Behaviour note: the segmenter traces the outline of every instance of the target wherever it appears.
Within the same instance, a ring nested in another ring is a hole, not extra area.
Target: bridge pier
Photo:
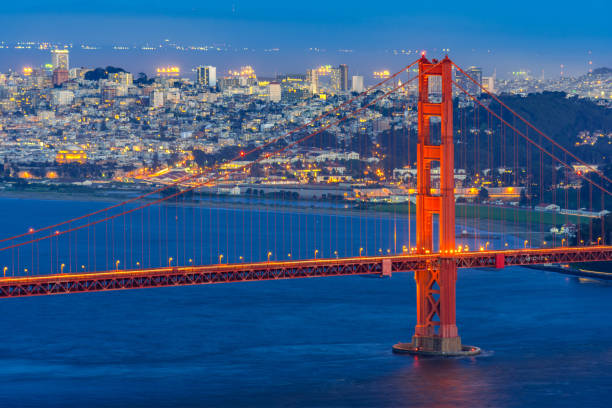
[[[417,239],[417,252],[423,254],[434,253],[433,214],[439,214],[439,260],[430,264],[426,269],[415,271],[415,277],[417,289],[417,322],[414,335],[411,343],[399,343],[393,346],[393,351],[399,353],[450,356],[473,355],[481,352],[477,347],[463,346],[457,330],[455,308],[455,291],[457,276],[457,267],[452,255],[455,251],[454,147],[453,140],[452,63],[447,57],[439,63],[434,59],[431,63],[423,56],[419,62],[418,140],[417,149],[417,194],[416,207]],[[438,162],[440,167],[440,195],[434,195],[432,191],[431,168],[432,162]],[[430,77],[439,77],[441,86],[441,102],[430,102]],[[431,117],[440,117],[440,144],[432,144],[430,121]]]

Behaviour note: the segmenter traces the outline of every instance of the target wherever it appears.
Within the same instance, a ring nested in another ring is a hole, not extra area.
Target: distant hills
[[[612,68],[602,67],[601,67],[592,71],[592,75],[612,75]]]

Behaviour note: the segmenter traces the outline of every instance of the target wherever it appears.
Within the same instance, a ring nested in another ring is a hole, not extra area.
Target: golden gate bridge
[[[570,198],[569,177],[579,177],[588,189],[588,209],[594,209],[593,191],[598,191],[603,211],[611,180],[521,116],[497,96],[490,93],[448,58],[430,61],[424,56],[372,87],[286,133],[227,161],[244,163],[223,169],[219,164],[120,203],[39,228],[24,228],[23,233],[0,239],[0,266],[5,264],[0,281],[0,297],[4,298],[204,284],[357,275],[391,276],[399,272],[415,272],[417,313],[415,332],[411,342],[395,344],[394,351],[416,354],[447,355],[477,355],[479,348],[463,345],[456,326],[455,291],[458,268],[503,268],[507,266],[612,261],[612,247],[607,242],[603,216],[600,223],[560,214],[544,219],[543,213],[520,216],[518,207],[505,210],[511,220],[503,220],[492,206],[485,207],[486,216],[469,218],[466,207],[456,203],[455,161],[491,171],[495,166],[511,168],[511,185],[525,184],[526,197],[549,197],[557,203],[558,184],[564,185],[561,199],[569,209],[571,201],[581,209],[579,189],[574,200]],[[401,225],[399,248],[397,213],[390,219],[371,220],[368,210],[336,215],[332,212],[314,217],[263,208],[254,216],[238,210],[224,219],[201,205],[191,205],[183,200],[187,193],[201,193],[201,186],[213,185],[249,171],[255,165],[275,157],[291,155],[294,148],[337,125],[353,119],[415,81],[418,88],[417,116],[416,201],[406,203],[408,222]],[[540,235],[546,235],[544,227],[572,221],[588,223],[560,239],[554,232],[550,239],[534,239],[531,230],[538,226]],[[473,119],[460,112],[458,126],[454,125],[457,92],[473,105]],[[472,146],[485,145],[488,157],[481,159],[477,148],[468,151],[467,137],[473,137]],[[572,161],[591,171],[575,173]],[[468,238],[458,235],[457,231],[472,231]],[[413,206],[416,229],[411,230]],[[479,91],[470,94],[466,83]],[[547,192],[544,179],[552,180]],[[484,141],[479,129],[486,128]],[[497,243],[489,237],[498,234]],[[479,123],[483,114],[487,124]],[[410,76],[399,82],[401,75]],[[467,81],[458,81],[460,74]]]

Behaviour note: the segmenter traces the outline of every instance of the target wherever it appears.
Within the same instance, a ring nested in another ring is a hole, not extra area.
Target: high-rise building
[[[468,75],[475,80],[478,84],[482,84],[482,70],[480,67],[470,66],[467,71]],[[466,88],[471,94],[475,96],[479,96],[481,92],[480,88],[473,82],[468,78],[468,88]]]
[[[339,68],[340,91],[345,92],[347,92],[349,88],[348,77],[348,65],[344,64],[340,64],[338,70]]]
[[[154,108],[158,108],[164,105],[164,95],[162,91],[160,90],[154,90],[150,95],[150,105]]]
[[[53,70],[62,69],[68,71],[69,69],[69,51],[64,49],[55,49],[51,51],[52,61],[51,65]]]
[[[68,81],[69,79],[69,74],[68,70],[60,68],[58,68],[53,71],[52,78],[52,82],[54,86],[59,86]]]
[[[488,91],[492,93],[496,93],[495,86],[495,78],[494,76],[490,76],[488,77],[482,77],[482,86]]]
[[[318,91],[318,74],[317,69],[312,69],[307,71],[307,81],[309,82],[310,86],[310,93],[315,95]]]
[[[272,102],[280,102],[282,96],[281,91],[281,87],[280,83],[276,82],[271,82],[269,85],[269,100]]]
[[[212,66],[200,66],[196,68],[196,84],[203,87],[215,87],[217,84],[216,71],[216,67]]]
[[[479,86],[474,83],[471,79],[467,77],[462,73],[457,71],[455,74],[455,79],[458,85],[470,94],[476,97],[480,96],[481,90]],[[472,66],[464,71],[480,85],[483,85],[482,69],[479,67]],[[457,94],[463,97],[470,101],[470,96],[465,95],[461,89],[457,89]]]
[[[353,93],[354,92],[360,93],[364,91],[364,80],[363,76],[352,76],[352,85],[351,89]]]

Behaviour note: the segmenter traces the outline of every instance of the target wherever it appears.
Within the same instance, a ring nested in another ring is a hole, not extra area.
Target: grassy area
[[[566,215],[549,212],[540,212],[532,209],[508,207],[492,206],[476,204],[456,204],[456,217],[476,219],[489,219],[493,221],[500,221],[525,225],[539,226],[540,224],[545,225],[560,225],[566,223],[581,224],[579,223],[587,224],[592,218],[575,215]],[[412,214],[416,211],[416,205],[400,204],[377,203],[375,204],[369,204],[366,208],[378,211],[389,212],[394,212],[407,215],[409,207]]]

